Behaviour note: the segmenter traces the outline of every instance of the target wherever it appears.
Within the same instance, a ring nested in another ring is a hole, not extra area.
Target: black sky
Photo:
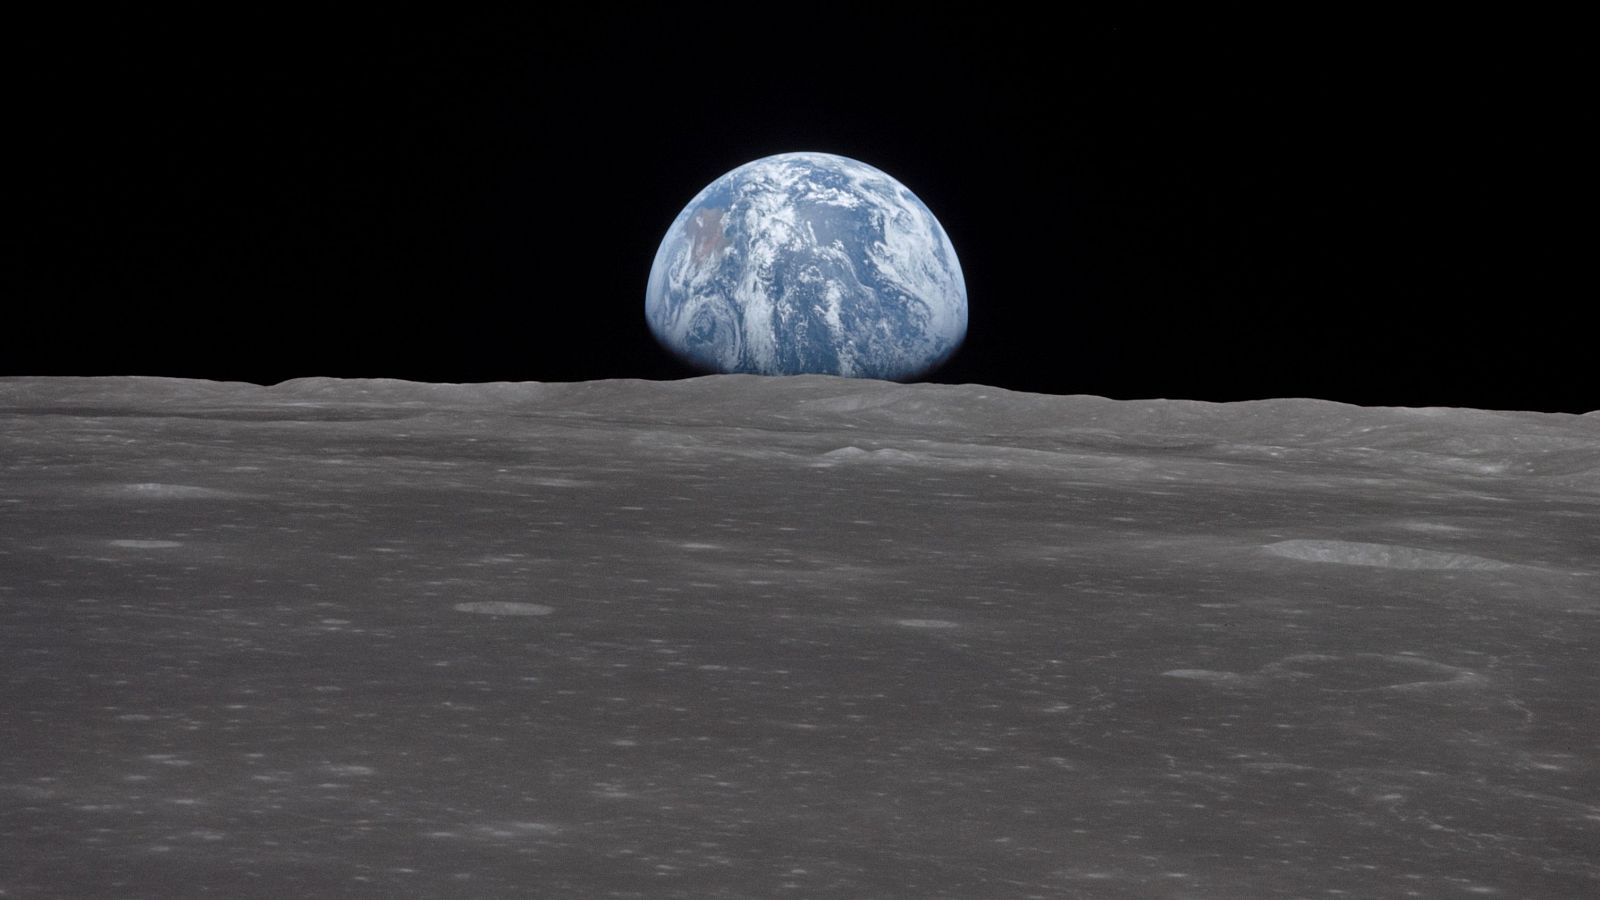
[[[928,20],[819,16],[773,38],[772,20],[685,21],[682,9],[645,19],[557,14],[510,19],[295,19],[136,13],[39,27],[13,81],[11,142],[20,147],[21,278],[0,343],[1,374],[156,374],[267,382],[316,374],[448,381],[673,378],[689,374],[652,343],[642,317],[644,283],[657,241],[687,199],[720,173],[762,155],[805,148],[844,154],[890,172],[919,195],[947,227],[964,265],[972,310],[967,346],[933,381],[980,382],[1025,391],[1224,400],[1306,395],[1357,403],[1585,411],[1600,407],[1586,324],[1594,290],[1579,274],[1587,244],[1576,211],[1593,199],[1582,136],[1596,124],[1557,24],[1539,33],[1488,21],[1456,31],[1365,22],[1177,23],[1146,13],[1056,27],[977,8]]]

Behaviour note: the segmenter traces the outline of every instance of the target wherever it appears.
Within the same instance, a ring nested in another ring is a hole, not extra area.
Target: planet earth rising
[[[827,153],[805,152],[769,156],[738,167],[710,183],[681,211],[660,244],[649,276],[645,314],[657,341],[689,364],[712,373],[823,374],[895,380],[918,378],[942,364],[958,349],[965,336],[968,316],[965,284],[956,252],[940,223],[921,200],[894,178],[863,162]]]

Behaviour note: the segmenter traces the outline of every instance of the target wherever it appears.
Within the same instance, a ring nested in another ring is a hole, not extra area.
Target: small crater
[[[932,619],[897,619],[894,624],[904,627],[927,629],[947,629],[959,627],[958,623],[946,620]]]
[[[545,605],[521,602],[499,601],[476,601],[455,604],[452,609],[462,612],[491,615],[510,616],[542,616],[551,614],[555,608]]]
[[[1412,691],[1434,689],[1446,686],[1477,687],[1484,682],[1483,676],[1468,670],[1419,657],[1399,654],[1357,654],[1342,656],[1303,654],[1289,657],[1264,667],[1260,674],[1275,678],[1304,681],[1306,686],[1326,691],[1343,692],[1382,690]]]
[[[1446,533],[1463,532],[1468,530],[1460,526],[1439,522],[1423,520],[1405,521],[1397,523],[1397,527],[1412,531],[1425,532],[1435,532]]]
[[[486,838],[501,839],[523,838],[556,833],[560,830],[557,826],[543,822],[512,821],[479,824],[472,829],[479,835]]]
[[[323,770],[331,775],[352,776],[369,776],[375,774],[376,770],[369,766],[354,764],[329,764],[323,766]]]
[[[1385,568],[1431,570],[1494,570],[1510,568],[1510,564],[1474,555],[1427,550],[1397,545],[1326,540],[1289,540],[1266,545],[1264,549],[1275,556],[1302,561]]]
[[[1379,691],[1413,695],[1438,691],[1477,690],[1488,685],[1488,679],[1479,673],[1409,654],[1358,653],[1349,655],[1299,654],[1270,663],[1250,674],[1200,669],[1174,669],[1162,672],[1162,676],[1209,684],[1214,687],[1263,688],[1274,685],[1318,692],[1345,693]]]
[[[1160,673],[1164,676],[1168,677],[1209,682],[1221,685],[1228,684],[1243,684],[1247,679],[1243,676],[1232,672],[1197,669],[1174,669]]]
[[[591,483],[587,481],[569,477],[559,476],[546,476],[544,477],[537,477],[527,480],[532,484],[543,487],[567,489],[588,487]]]
[[[182,542],[166,540],[119,539],[108,541],[110,546],[131,549],[170,549],[182,546]]]
[[[117,485],[110,488],[104,492],[117,496],[156,500],[167,500],[222,498],[233,496],[230,492],[199,486],[148,482]]]

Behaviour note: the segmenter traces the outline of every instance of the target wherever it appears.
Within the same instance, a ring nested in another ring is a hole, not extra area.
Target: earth
[[[961,267],[947,234],[927,206],[900,182],[870,165],[835,154],[783,153],[747,163],[718,178],[696,195],[676,218],[657,250],[647,286],[646,316],[657,341],[690,365],[709,372],[780,375],[822,374],[904,381],[925,375],[949,359],[964,339],[967,325],[967,298]]]

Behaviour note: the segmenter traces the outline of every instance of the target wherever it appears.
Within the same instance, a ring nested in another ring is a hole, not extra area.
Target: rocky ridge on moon
[[[1228,404],[1024,395],[981,386],[900,385],[823,377],[720,376],[677,382],[450,385],[306,378],[271,387],[151,378],[0,379],[0,897],[339,896],[975,897],[1588,896],[1600,879],[1600,416],[1370,408],[1301,399]]]

